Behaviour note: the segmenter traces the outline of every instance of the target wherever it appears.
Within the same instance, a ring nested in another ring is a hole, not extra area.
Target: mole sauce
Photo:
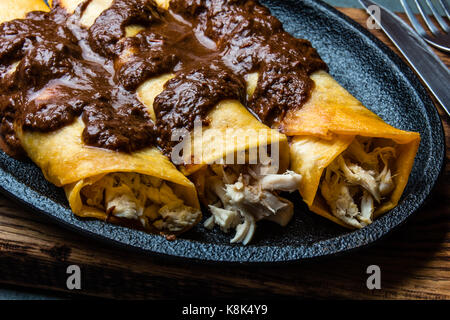
[[[156,143],[168,153],[172,145],[171,134],[174,129],[192,129],[195,119],[207,124],[206,115],[213,106],[225,99],[237,99],[249,109],[264,123],[276,127],[288,110],[301,107],[308,98],[314,84],[308,75],[318,70],[328,70],[326,65],[308,41],[294,38],[284,30],[279,20],[270,15],[269,10],[253,0],[171,0],[169,10],[160,9],[152,0],[115,0],[109,8],[102,12],[88,30],[76,24],[90,1],[83,2],[71,17],[57,5],[50,13],[32,12],[24,19],[13,20],[0,25],[0,131],[4,149],[12,155],[20,150],[20,142],[13,129],[19,125],[25,130],[49,132],[70,124],[80,115],[85,125],[82,138],[85,144],[128,153]],[[156,123],[152,122],[143,105],[138,101],[135,91],[145,80],[172,72],[175,76],[164,85],[164,90],[154,100]],[[247,100],[245,75],[258,71],[259,77],[254,94]],[[142,30],[132,37],[126,37],[126,26],[139,25]]]

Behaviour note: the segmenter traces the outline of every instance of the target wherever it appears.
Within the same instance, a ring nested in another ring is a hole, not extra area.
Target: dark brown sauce
[[[170,140],[174,129],[191,129],[196,119],[207,125],[206,115],[213,106],[225,99],[238,99],[268,126],[276,126],[289,109],[300,108],[309,97],[314,82],[308,77],[313,71],[328,68],[308,41],[295,38],[285,32],[280,22],[256,1],[232,0],[172,0],[168,11],[158,8],[152,0],[116,0],[102,13],[87,31],[73,23],[66,23],[67,18],[58,7],[50,13],[31,13],[26,19],[7,22],[0,26],[0,76],[1,94],[0,103],[1,131],[3,139],[12,150],[21,144],[14,133],[13,123],[17,123],[27,130],[51,131],[68,124],[81,114],[86,127],[82,135],[86,144],[121,151],[133,151],[156,142],[168,152],[173,144]],[[146,80],[170,72],[175,73],[175,77],[166,83],[163,91],[155,99],[156,129],[133,92]],[[245,75],[252,72],[259,72],[259,79],[253,96],[247,102]],[[138,25],[146,28],[133,37],[125,37],[125,26]],[[39,90],[51,92],[46,99],[32,99]],[[8,67],[16,60],[21,60],[15,72],[8,74]],[[79,17],[89,1],[79,5],[74,21]]]
[[[182,16],[192,24],[196,33],[213,40],[217,46],[218,58],[235,74],[242,77],[250,72],[258,71],[259,77],[255,92],[247,103],[247,107],[255,113],[261,121],[270,126],[278,123],[289,109],[300,108],[307,99],[313,86],[313,82],[308,75],[320,69],[327,70],[327,66],[320,58],[317,52],[307,40],[297,39],[285,32],[280,21],[271,15],[269,10],[256,1],[234,0],[210,0],[206,1],[190,0],[173,0],[170,7],[173,12]]]
[[[91,61],[87,59],[88,53],[83,51],[79,44],[78,35],[68,28],[68,17],[62,9],[56,8],[51,13],[39,12],[30,13],[26,19],[13,20],[0,25],[0,129],[5,151],[13,155],[21,154],[20,142],[13,129],[18,125],[25,130],[44,132],[56,130],[73,122],[80,114],[86,126],[82,134],[84,144],[113,150],[129,152],[156,143],[156,130],[143,105],[139,102],[134,94],[126,90],[114,82],[113,75],[108,69],[108,60]],[[20,61],[13,72],[8,72],[14,61]]]

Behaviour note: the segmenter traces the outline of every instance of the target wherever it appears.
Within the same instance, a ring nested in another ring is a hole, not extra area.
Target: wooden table
[[[82,268],[82,289],[70,293],[112,298],[138,298],[217,297],[269,297],[278,296],[332,298],[450,299],[450,239],[449,226],[450,190],[448,182],[450,178],[450,166],[447,162],[443,176],[428,204],[392,235],[369,248],[336,258],[285,266],[250,266],[204,265],[190,262],[170,261],[122,250],[87,239],[52,223],[43,217],[28,211],[0,195],[0,282],[34,288],[66,291],[66,267],[74,263]],[[381,266],[381,290],[368,290],[366,286],[366,267],[373,264]],[[340,9],[364,26],[368,16],[360,9]],[[447,146],[449,146],[450,132],[449,119],[440,111],[444,123]],[[379,31],[373,30],[374,34],[389,45],[389,40]],[[450,66],[449,57],[440,53],[441,58]],[[450,154],[447,149],[447,160]]]

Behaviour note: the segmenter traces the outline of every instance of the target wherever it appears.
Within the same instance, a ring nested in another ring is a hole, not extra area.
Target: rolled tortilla
[[[292,137],[290,145],[291,169],[304,176],[299,190],[311,210],[335,222],[348,227],[362,227],[371,222],[373,218],[396,206],[406,185],[419,144],[420,136],[416,133],[402,131],[388,125],[354,98],[325,72],[317,72],[311,76],[315,83],[310,100],[301,108],[289,112],[279,129],[288,136]],[[278,137],[271,131],[268,139],[254,139],[254,143],[242,142],[234,142],[241,134],[242,128],[259,128],[252,116],[244,111],[244,107],[236,101],[224,101],[210,112],[211,124],[203,133],[203,140],[196,140],[190,145],[201,144],[189,152],[186,159],[202,156],[202,161],[192,165],[184,165],[181,170],[187,175],[204,170],[204,164],[223,159],[226,155],[258,146],[266,145],[278,139],[281,145],[281,149],[285,149],[284,136]],[[162,90],[164,83],[173,76],[168,74],[149,80],[138,89],[138,94],[149,109],[149,113],[154,115],[152,106],[154,98]],[[94,0],[87,7],[81,21],[87,26],[93,23],[100,12],[111,5],[112,0]],[[231,129],[230,138],[225,141],[233,141],[224,148],[216,139],[216,130]],[[249,97],[256,86],[258,74],[251,74],[247,76]],[[74,10],[80,0],[61,0],[69,10]],[[142,29],[138,26],[128,26],[126,35],[131,36]],[[156,0],[157,4],[163,8],[168,9],[170,0]],[[125,61],[129,52],[123,54],[119,59]],[[360,208],[354,203],[361,198]],[[194,179],[203,174],[193,175]],[[289,158],[282,155],[281,160]],[[369,187],[370,182],[377,185]],[[197,150],[202,150],[200,156]],[[337,194],[339,188],[342,192]]]
[[[17,0],[13,1],[0,1],[0,23],[11,20],[16,19],[20,19],[24,18],[28,12],[35,11],[48,11],[49,9],[44,1],[38,0]]]
[[[245,244],[250,241],[254,233],[256,220],[267,219],[285,226],[293,216],[293,204],[278,195],[276,191],[296,191],[301,177],[293,172],[286,172],[289,165],[289,146],[285,135],[262,124],[237,100],[224,100],[219,103],[207,114],[208,126],[201,128],[200,137],[195,130],[189,133],[188,148],[183,149],[181,161],[176,161],[174,156],[178,155],[178,150],[174,148],[171,159],[178,164],[181,171],[195,183],[201,200],[210,210],[212,214],[205,224],[209,229],[216,224],[226,233],[229,229],[236,229],[236,234],[230,242],[241,242]],[[163,91],[164,84],[174,76],[173,74],[164,74],[146,81],[138,87],[137,92],[139,99],[148,109],[149,114],[155,119],[153,104],[155,97]],[[79,21],[84,27],[89,28],[100,14],[111,5],[112,0],[93,0],[85,9]],[[72,14],[81,0],[61,0],[61,5]],[[125,28],[126,36],[133,36],[143,29],[139,26],[132,25]],[[123,52],[115,62],[116,66],[125,63],[132,52]],[[166,10],[170,1],[155,1],[162,8]],[[239,164],[229,166],[230,162]]]
[[[346,227],[359,228],[371,223],[373,219],[395,207],[398,203],[408,180],[420,142],[420,137],[418,133],[399,130],[387,124],[378,116],[363,106],[360,102],[341,86],[326,71],[320,71],[310,75],[315,84],[310,98],[300,109],[289,111],[280,126],[280,131],[291,137],[290,148],[291,169],[303,176],[299,190],[304,200],[312,211],[334,222]],[[336,194],[343,183],[351,189],[358,185],[364,193],[359,204],[360,194],[352,197],[357,207],[345,208],[346,212],[339,211],[339,204],[345,207],[345,203],[339,203],[333,208],[338,200]],[[334,181],[334,190],[321,190],[326,179],[325,174],[327,167],[330,173],[337,172],[342,175],[340,182]],[[367,173],[373,177],[367,177],[375,187],[369,187],[367,183],[355,176],[358,172],[363,175]],[[256,85],[257,77],[253,74],[248,79],[249,94]],[[372,199],[373,205],[369,202],[364,202],[369,191],[376,195]],[[387,179],[391,185],[388,194],[384,194]],[[361,145],[365,145],[368,150],[360,151]],[[362,210],[369,207],[365,217]],[[322,195],[327,194],[328,200]],[[373,164],[377,160],[379,164]],[[359,214],[354,210],[359,210]]]
[[[195,186],[155,147],[150,147],[131,154],[111,151],[84,145],[82,141],[83,121],[79,119],[73,123],[55,131],[47,133],[24,131],[16,124],[16,132],[26,153],[35,164],[40,167],[46,179],[57,186],[64,188],[72,211],[79,216],[99,219],[141,228],[147,231],[176,234],[186,231],[200,221],[201,217]],[[48,10],[47,6],[36,6],[37,1],[4,1],[1,5],[10,4],[0,14],[0,23],[10,18],[23,18],[27,12],[37,9]],[[53,90],[48,86],[45,90],[41,90],[36,99],[45,99]]]
[[[214,107],[207,116],[210,121],[208,126],[202,128],[201,139],[195,139],[193,131],[191,137],[190,149],[183,153],[183,163],[179,169],[186,175],[190,175],[208,164],[220,161],[228,156],[264,146],[277,145],[280,151],[280,170],[286,170],[289,163],[289,151],[286,136],[262,124],[237,100],[225,100]],[[138,87],[137,94],[140,100],[146,107],[153,120],[155,120],[155,114],[153,108],[153,102],[156,96],[163,91],[164,84],[174,76],[173,74],[165,74],[149,79]],[[85,9],[80,19],[80,24],[88,29],[102,12],[111,6],[113,0],[92,0]],[[82,0],[59,0],[60,5],[70,13],[73,13]],[[143,29],[139,26],[131,25],[126,27],[126,36],[133,36]],[[117,65],[124,64],[131,52],[123,52],[115,63]],[[157,5],[167,10],[170,0],[156,0]]]
[[[389,125],[363,105],[339,84],[325,71],[320,71],[310,75],[315,84],[310,99],[301,107],[288,113],[278,129],[290,138],[290,169],[302,176],[299,189],[303,199],[312,211],[345,227],[360,228],[370,223],[375,218],[395,207],[398,203],[407,183],[420,142],[420,137],[418,133],[399,130]],[[247,92],[250,97],[257,86],[258,74],[254,73],[247,75]],[[170,0],[156,0],[161,7],[168,8]],[[340,188],[341,194],[337,193]]]

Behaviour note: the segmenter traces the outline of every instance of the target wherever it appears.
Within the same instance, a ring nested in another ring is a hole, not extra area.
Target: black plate
[[[272,262],[291,261],[335,254],[368,245],[379,239],[404,221],[422,205],[434,186],[443,165],[445,148],[443,131],[439,117],[426,91],[411,70],[388,48],[356,23],[320,1],[264,0],[264,4],[284,23],[285,29],[297,37],[309,39],[330,67],[330,73],[348,90],[387,122],[397,128],[420,132],[422,140],[408,184],[398,206],[366,228],[355,231],[348,231],[308,211],[297,197],[295,219],[284,229],[268,222],[259,223],[254,240],[247,246],[229,244],[230,237],[218,231],[206,231],[201,224],[172,243],[162,237],[124,228],[99,221],[78,219],[71,213],[63,192],[46,181],[38,168],[30,162],[19,162],[0,152],[0,187],[9,195],[35,211],[42,213],[79,232],[130,248],[139,249],[152,254],[160,254],[209,261],[254,262]]]

